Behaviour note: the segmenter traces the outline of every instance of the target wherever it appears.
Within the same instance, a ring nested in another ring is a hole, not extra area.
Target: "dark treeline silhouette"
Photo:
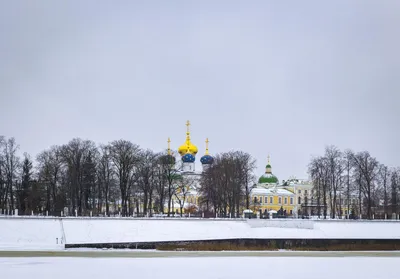
[[[325,150],[325,155],[313,158],[309,165],[309,173],[313,182],[314,189],[312,198],[317,209],[317,215],[327,217],[327,208],[330,208],[330,217],[334,218],[338,216],[342,217],[347,210],[347,217],[351,216],[354,218],[361,216],[364,218],[372,219],[376,217],[383,218],[396,218],[400,210],[399,204],[400,188],[400,169],[394,167],[390,168],[380,163],[366,151],[360,152],[354,152],[349,150],[341,151],[336,146],[328,146]]]
[[[25,153],[21,159],[18,155],[19,147],[14,138],[7,139],[0,136],[0,209],[2,214],[18,211],[18,215],[45,214],[58,216],[62,214],[79,216],[120,214],[125,217],[140,212],[145,215],[159,213],[171,214],[173,200],[179,203],[181,215],[190,186],[197,184],[189,178],[180,175],[181,161],[176,159],[174,155],[168,155],[141,148],[137,145],[125,140],[117,140],[104,145],[96,145],[93,141],[76,138],[61,146],[53,146],[41,152],[34,159]],[[225,214],[239,212],[239,207],[249,203],[250,185],[254,185],[252,172],[255,167],[255,162],[248,153],[240,152],[229,152],[216,155],[215,163],[204,176],[196,187],[202,195],[199,200],[202,209]],[[216,191],[217,197],[211,195],[211,191]],[[217,179],[224,177],[224,181]]]

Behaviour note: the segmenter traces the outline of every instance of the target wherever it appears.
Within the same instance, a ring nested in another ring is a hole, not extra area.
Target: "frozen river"
[[[104,252],[90,251],[79,252],[67,251],[63,254],[58,252],[51,257],[38,254],[34,257],[14,254],[7,256],[4,250],[0,256],[0,264],[1,278],[36,278],[47,279],[94,278],[99,279],[108,278],[161,278],[165,279],[174,278],[189,278],[193,279],[218,278],[240,279],[256,277],[261,278],[323,278],[330,279],[359,277],[364,279],[399,278],[398,267],[400,252],[353,252],[349,253],[331,252],[203,252],[178,252],[157,252],[153,251],[141,252],[108,251]]]

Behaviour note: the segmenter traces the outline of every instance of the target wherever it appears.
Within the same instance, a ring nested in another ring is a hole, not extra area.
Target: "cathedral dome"
[[[186,153],[186,154],[182,156],[182,161],[185,163],[193,163],[195,160],[195,156],[189,153]]]
[[[209,143],[208,138],[207,138],[205,142],[206,144],[206,150],[205,155],[201,157],[200,162],[204,165],[209,165],[213,163],[214,162],[214,158],[210,155],[209,156],[208,143]]]
[[[186,154],[189,154],[196,155],[198,151],[198,148],[190,142],[190,140],[185,143],[186,144],[181,145],[178,149],[179,154],[182,156]]]
[[[261,183],[276,184],[279,182],[278,178],[274,175],[272,173],[272,169],[271,165],[269,161],[269,155],[268,158],[268,162],[266,166],[266,170],[264,174],[259,178],[258,183]]]
[[[206,164],[206,165],[208,164],[212,164],[214,160],[214,158],[210,155],[207,154],[207,155],[202,156],[200,160],[200,161],[203,165]]]
[[[174,157],[172,154],[172,152],[170,147],[170,143],[171,141],[169,137],[168,139],[168,145],[167,154],[160,157],[161,164],[166,165],[174,165],[176,161],[175,155]]]
[[[259,178],[258,183],[265,183],[274,184],[278,183],[279,180],[278,179],[275,175],[271,174],[264,174]]]
[[[189,129],[190,123],[188,120],[186,126],[187,126],[186,139],[185,143],[178,148],[178,153],[182,156],[184,156],[186,154],[190,154],[194,156],[197,154],[198,150],[197,146],[191,143]]]

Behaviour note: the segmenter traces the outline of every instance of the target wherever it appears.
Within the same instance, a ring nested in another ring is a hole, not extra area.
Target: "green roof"
[[[264,175],[259,178],[258,183],[278,183],[278,178],[275,176],[274,175],[270,176],[264,176]]]
[[[272,165],[268,164],[267,163],[266,168],[271,168],[271,166]]]

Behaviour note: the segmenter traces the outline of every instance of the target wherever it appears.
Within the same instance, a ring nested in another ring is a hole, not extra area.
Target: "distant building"
[[[176,187],[178,188],[172,200],[171,207],[171,212],[180,213],[180,208],[182,207],[184,213],[192,213],[199,210],[199,198],[200,196],[198,191],[200,187],[200,179],[203,171],[197,171],[195,169],[195,163],[198,147],[191,142],[190,133],[190,123],[188,120],[186,124],[187,127],[185,143],[178,148],[178,153],[180,154],[182,162],[182,167],[179,171],[179,173],[187,183],[186,188],[180,187]],[[205,154],[200,159],[202,166],[202,170],[206,170],[214,161],[214,157],[209,154],[208,144],[209,142],[207,137],[206,142],[206,147]],[[168,155],[171,156],[170,141],[168,138]],[[166,205],[165,208],[168,209],[168,200]]]
[[[282,182],[282,184],[279,183],[279,179],[272,172],[269,155],[265,173],[258,178],[258,182],[252,190],[250,195],[251,197],[252,205],[250,209],[260,214],[265,214],[270,213],[279,215],[294,216],[299,216],[304,214],[308,209],[305,205],[310,201],[312,194],[312,185],[309,181],[292,178]]]

